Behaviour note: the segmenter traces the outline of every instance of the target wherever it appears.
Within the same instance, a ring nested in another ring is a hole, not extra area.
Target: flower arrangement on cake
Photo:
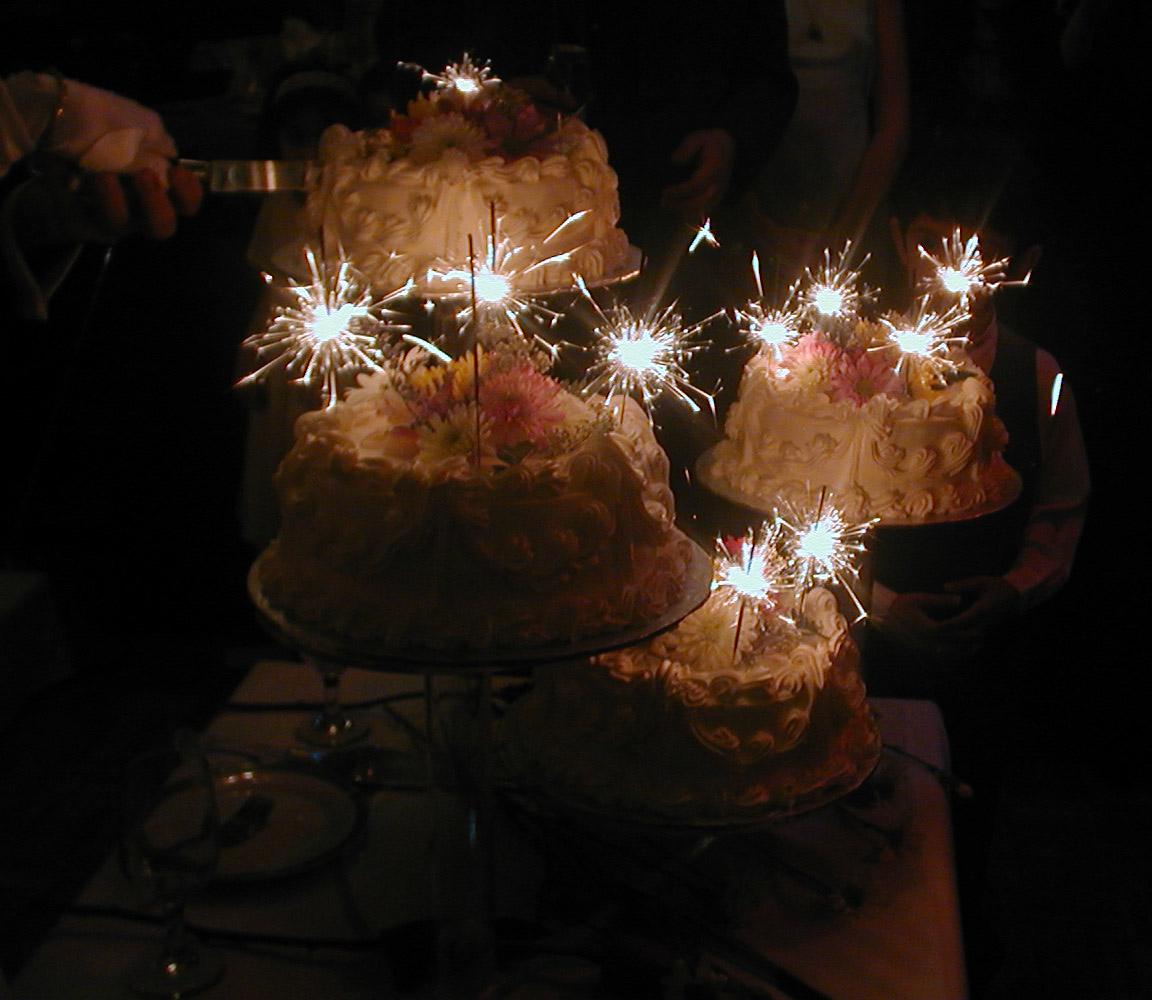
[[[389,128],[364,133],[365,144],[387,161],[408,158],[417,163],[430,163],[442,158],[461,156],[472,163],[492,155],[509,162],[528,155],[542,159],[560,151],[571,133],[566,133],[560,116],[542,111],[526,93],[503,85],[499,80],[477,71],[472,77],[455,77],[454,82],[413,99],[402,113],[393,113]],[[472,87],[458,86],[461,79],[471,79]]]
[[[344,400],[347,434],[363,455],[406,462],[433,475],[469,475],[528,462],[548,461],[572,450],[593,433],[611,427],[608,410],[583,401],[543,371],[544,358],[512,340],[488,350],[478,345],[474,354],[441,360],[419,346],[402,353],[377,371],[361,375]]]

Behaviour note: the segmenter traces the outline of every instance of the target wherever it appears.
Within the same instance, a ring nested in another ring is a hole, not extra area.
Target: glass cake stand
[[[439,850],[432,871],[446,870],[453,885],[433,887],[438,899],[449,898],[455,912],[463,902],[469,917],[441,928],[439,951],[448,966],[469,965],[471,972],[450,971],[447,995],[464,995],[482,981],[492,956],[492,891],[493,881],[492,826],[494,810],[494,751],[491,678],[497,673],[560,664],[642,642],[674,626],[708,599],[712,579],[712,557],[694,542],[682,597],[659,616],[627,629],[568,642],[485,649],[438,649],[415,646],[396,647],[355,639],[297,622],[269,602],[261,583],[262,556],[253,564],[248,577],[249,594],[266,628],[279,642],[332,671],[335,678],[345,666],[424,677],[425,767],[429,791],[453,793],[464,800],[464,812],[447,816],[444,824],[457,829],[440,831],[457,856],[442,864]],[[454,789],[441,784],[436,760],[437,704],[435,681],[438,677],[461,679],[470,685],[471,718],[461,727],[441,719],[442,752],[457,765]],[[323,715],[330,727],[341,713],[334,691],[325,680],[329,697]],[[471,884],[458,884],[463,871]]]
[[[539,789],[548,801],[562,811],[599,826],[695,839],[764,828],[828,806],[858,790],[873,774],[881,758],[883,748],[875,721],[866,704],[853,712],[843,728],[844,738],[859,745],[848,767],[826,780],[812,781],[790,798],[773,800],[761,804],[723,808],[698,802],[690,812],[675,816],[641,805],[603,804],[565,789],[543,785]],[[511,746],[509,753],[525,752],[525,747]]]

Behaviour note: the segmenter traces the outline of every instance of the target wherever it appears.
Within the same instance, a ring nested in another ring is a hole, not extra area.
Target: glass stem
[[[185,899],[166,899],[161,905],[161,916],[164,922],[165,930],[160,954],[161,962],[164,966],[174,967],[183,966],[188,950],[189,938],[185,921]]]
[[[323,695],[324,701],[323,713],[325,720],[331,723],[339,722],[342,717],[339,694],[340,669],[325,666],[322,670]]]

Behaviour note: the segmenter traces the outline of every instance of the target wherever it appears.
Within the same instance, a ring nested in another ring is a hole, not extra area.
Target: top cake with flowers
[[[320,140],[321,177],[307,204],[309,223],[345,252],[378,291],[391,291],[410,281],[423,294],[466,294],[471,259],[499,261],[520,292],[535,293],[568,289],[578,276],[592,282],[618,276],[628,268],[628,239],[617,226],[620,215],[616,175],[610,167],[604,139],[578,119],[539,108],[526,93],[507,86],[467,60],[432,78],[435,88],[411,101],[403,112],[395,112],[387,128],[355,132],[336,124]]]

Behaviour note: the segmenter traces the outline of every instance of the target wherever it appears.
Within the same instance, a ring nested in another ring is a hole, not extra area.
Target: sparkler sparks
[[[712,585],[712,590],[723,590],[728,599],[775,607],[780,593],[790,588],[792,580],[791,569],[780,551],[781,532],[778,524],[770,523],[748,533],[744,538],[736,540],[736,544],[719,542],[716,547],[718,562]]]
[[[803,309],[797,302],[798,285],[794,284],[789,289],[783,305],[775,308],[765,306],[758,256],[753,254],[752,267],[757,284],[758,298],[735,311],[735,320],[740,331],[751,341],[778,359],[781,351],[792,344],[800,337]]]
[[[453,90],[462,95],[468,97],[481,93],[484,89],[500,83],[499,78],[493,76],[488,63],[476,64],[469,53],[465,53],[461,62],[448,65],[441,74],[434,74],[422,69],[422,80],[434,82],[439,90]]]
[[[938,374],[955,370],[958,366],[952,355],[953,348],[967,344],[966,336],[953,334],[954,330],[970,317],[961,303],[955,303],[942,313],[935,313],[929,307],[930,295],[919,299],[911,313],[901,317],[885,317],[880,320],[888,328],[890,341],[901,352],[896,371],[902,371],[909,362],[923,366]]]
[[[582,211],[569,216],[538,243],[515,245],[509,239],[488,235],[484,256],[465,267],[446,261],[441,268],[430,268],[427,277],[429,283],[442,290],[440,295],[466,297],[469,303],[460,310],[459,318],[464,325],[475,320],[502,321],[524,339],[535,342],[555,357],[557,348],[538,333],[540,327],[553,328],[562,315],[544,305],[534,296],[535,286],[534,277],[543,267],[568,262],[580,247],[569,247],[551,252],[549,246],[563,246],[566,233],[589,213]],[[498,221],[493,213],[493,230],[499,230]]]
[[[711,219],[707,218],[697,230],[693,239],[689,246],[688,253],[693,254],[703,243],[715,249],[719,248],[720,244],[711,227]]]
[[[333,269],[310,249],[305,251],[311,278],[310,284],[291,283],[286,290],[295,299],[291,305],[279,307],[268,329],[245,339],[244,345],[255,349],[258,360],[269,359],[239,382],[242,386],[260,381],[274,369],[283,369],[292,380],[307,385],[321,384],[324,406],[331,406],[338,400],[341,375],[355,370],[379,370],[385,354],[380,336],[387,331],[407,331],[409,326],[392,322],[396,315],[386,305],[409,294],[412,282],[381,298],[375,298],[365,281],[346,259],[341,258]]]
[[[783,513],[777,513],[777,522],[784,533],[785,547],[793,563],[797,591],[803,593],[818,584],[837,583],[844,589],[857,611],[857,621],[866,617],[866,611],[853,590],[859,574],[858,561],[865,551],[865,536],[879,519],[850,524],[823,489],[814,510],[811,505],[791,506]]]
[[[830,250],[825,249],[822,263],[814,274],[807,268],[804,276],[808,283],[803,294],[803,304],[819,318],[836,319],[850,316],[856,312],[868,293],[859,287],[861,270],[848,266],[848,260],[852,249],[849,242],[833,264]],[[868,260],[867,256],[861,266]]]
[[[635,315],[626,305],[613,305],[606,313],[593,299],[585,283],[578,279],[577,286],[593,307],[600,322],[594,332],[596,359],[589,369],[590,379],[585,390],[589,394],[603,391],[609,406],[616,395],[627,396],[638,392],[650,416],[652,402],[665,391],[687,405],[694,412],[700,412],[702,403],[714,410],[712,396],[693,386],[685,367],[690,357],[705,346],[689,342],[714,316],[690,327],[684,327],[674,304],[660,311],[642,316]]]
[[[1005,257],[985,264],[981,252],[979,234],[974,234],[966,241],[962,239],[960,228],[955,228],[948,239],[942,240],[942,249],[939,258],[928,253],[922,246],[918,246],[919,254],[933,265],[934,273],[928,280],[929,287],[937,287],[965,302],[982,289],[992,289],[1003,284],[1009,259]]]

